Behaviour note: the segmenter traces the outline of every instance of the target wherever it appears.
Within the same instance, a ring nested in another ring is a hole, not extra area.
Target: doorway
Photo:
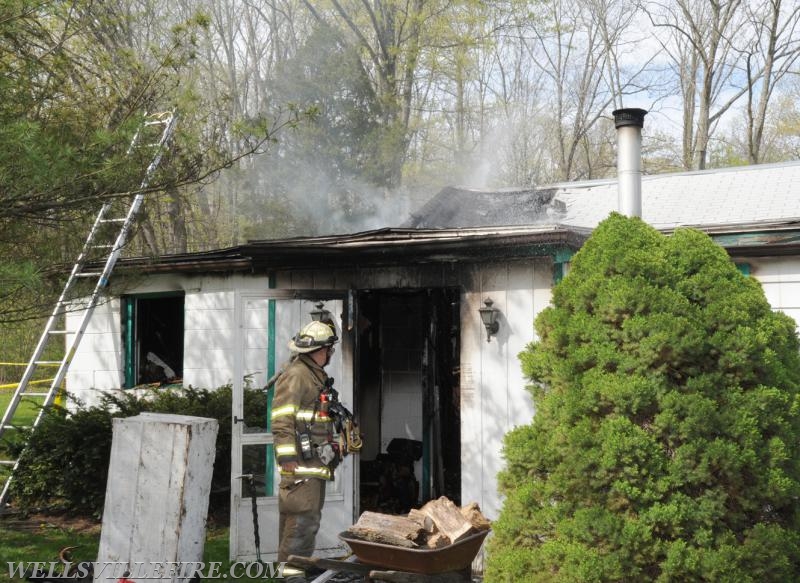
[[[257,559],[274,560],[278,555],[278,500],[280,476],[274,457],[271,427],[271,401],[273,392],[266,383],[291,357],[287,340],[310,321],[317,302],[322,301],[340,332],[351,327],[346,292],[331,290],[302,291],[289,289],[237,293],[235,312],[237,327],[234,368],[232,388],[231,479],[231,520],[229,550],[231,560],[250,561]],[[357,456],[347,456],[336,470],[336,480],[327,483],[321,528],[316,539],[316,553],[325,556],[338,556],[344,551],[344,544],[336,535],[353,523]],[[334,379],[342,404],[349,407],[353,402],[353,366],[352,334],[343,331],[341,341],[326,371]],[[256,541],[256,522],[258,526],[258,545]]]
[[[358,330],[356,348],[356,373],[357,409],[365,444],[360,456],[359,511],[369,510],[388,513],[402,513],[440,496],[446,496],[460,505],[461,466],[460,407],[460,290],[452,287],[408,290],[365,290],[358,293]]]

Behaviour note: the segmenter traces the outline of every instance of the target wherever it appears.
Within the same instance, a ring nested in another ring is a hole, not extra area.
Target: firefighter
[[[332,325],[318,321],[313,321],[301,329],[289,343],[289,347],[296,355],[276,383],[271,416],[276,461],[280,467],[281,480],[279,490],[279,539],[278,562],[286,561],[289,555],[312,556],[324,503],[326,482],[332,480],[335,467],[339,460],[337,446],[333,440],[333,427],[322,396],[328,377],[323,368],[330,362],[338,338]]]

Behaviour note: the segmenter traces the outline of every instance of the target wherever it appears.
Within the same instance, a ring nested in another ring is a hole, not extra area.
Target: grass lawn
[[[6,583],[12,580],[9,575],[8,562],[23,562],[40,561],[44,562],[57,561],[59,551],[66,546],[78,546],[73,553],[76,560],[96,556],[99,539],[99,529],[97,533],[77,532],[70,529],[55,527],[43,521],[38,525],[34,524],[26,525],[24,529],[8,528],[0,520],[0,582]]]
[[[15,415],[11,420],[11,424],[25,426],[30,426],[34,421],[39,409],[32,397],[26,397],[20,401]],[[4,414],[9,403],[13,395],[13,390],[7,389],[0,389],[0,417]],[[2,441],[14,439],[15,430],[7,430],[4,434],[0,446],[0,459],[11,459],[3,445]],[[7,466],[0,466],[0,488],[8,475],[8,470]],[[0,552],[2,549],[2,544],[0,541]],[[40,401],[43,399],[36,399]]]
[[[77,529],[62,525],[57,525],[47,522],[47,517],[27,521],[22,525],[17,521],[6,521],[0,518],[0,583],[25,581],[9,577],[8,562],[44,562],[57,561],[60,550],[67,546],[78,546],[72,553],[74,560],[96,560],[100,534],[100,526],[81,524],[81,528]],[[221,563],[219,573],[224,574],[229,572],[231,564],[228,558],[228,528],[214,528],[207,531],[204,559],[207,564],[212,561]],[[235,581],[258,583],[267,583],[269,579],[252,579],[244,577]],[[243,570],[237,567],[237,573]]]
[[[23,397],[18,404],[16,412],[9,422],[13,425],[22,426],[28,426],[32,425],[39,411],[39,403],[43,402],[44,398],[34,397]],[[0,389],[0,416],[4,415],[8,405],[11,401],[13,394],[13,390],[7,389]],[[10,437],[16,431],[12,430],[8,430],[3,435]]]
[[[28,397],[24,397],[20,402],[15,415],[12,420],[13,423],[20,425],[28,425],[32,424],[37,414],[39,409],[37,405],[33,400],[42,401],[42,398]],[[0,416],[4,413],[13,395],[13,391],[9,389],[0,389]]]

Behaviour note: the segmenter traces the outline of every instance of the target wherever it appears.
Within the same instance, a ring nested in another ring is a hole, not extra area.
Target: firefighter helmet
[[[318,321],[312,321],[301,329],[289,343],[289,347],[292,351],[300,353],[309,353],[324,347],[333,346],[339,339],[331,325]]]

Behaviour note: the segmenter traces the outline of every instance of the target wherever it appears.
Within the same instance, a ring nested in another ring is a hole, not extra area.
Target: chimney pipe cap
[[[644,117],[648,112],[647,110],[636,108],[624,108],[615,110],[612,113],[614,117],[615,128],[619,129],[621,127],[630,126],[634,126],[639,128],[643,128],[644,122]]]

